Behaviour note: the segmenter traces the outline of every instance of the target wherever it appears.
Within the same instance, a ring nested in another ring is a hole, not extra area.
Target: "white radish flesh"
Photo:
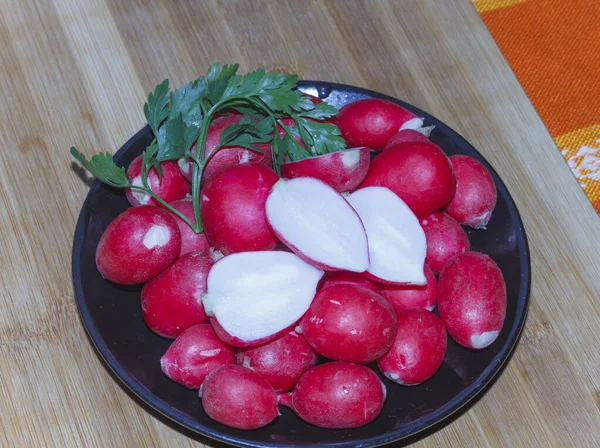
[[[317,267],[329,270],[345,270],[355,272],[364,272],[369,266],[369,250],[364,227],[358,215],[343,197],[332,188],[319,180],[306,177],[301,177],[290,180],[281,180],[276,183],[266,202],[266,213],[268,222],[279,238],[299,256]]]
[[[369,243],[369,254],[371,263],[367,273],[386,283],[425,285],[426,281],[423,268],[426,254],[426,242],[425,235],[416,216],[402,200],[389,189],[382,187],[368,187],[357,190],[346,198],[359,214],[365,227]]]
[[[214,318],[231,339],[225,342],[235,342],[235,346],[249,346],[255,343],[266,342],[291,326],[302,317],[311,304],[323,272],[308,264],[292,253],[271,251],[258,251],[233,254],[223,258],[216,263],[209,273],[207,283],[207,292],[202,298],[206,313]]]

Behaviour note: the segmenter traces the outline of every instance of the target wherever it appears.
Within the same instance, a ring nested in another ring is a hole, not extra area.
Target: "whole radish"
[[[470,250],[470,242],[467,235],[458,222],[442,211],[437,211],[429,215],[420,218],[420,223],[425,233],[427,244],[427,249],[426,262],[431,268],[434,273],[438,274],[449,259],[458,253],[465,252]]]
[[[344,197],[322,181],[307,176],[288,180],[282,179],[275,184],[267,199],[265,207],[267,219],[271,228],[282,242],[301,258],[320,269],[329,270],[343,270],[355,272],[363,272],[369,268],[369,247],[364,226],[357,213]]]
[[[179,255],[181,246],[181,238],[180,231],[170,213],[156,206],[147,205],[129,208],[114,219],[107,227],[100,239],[96,251],[96,265],[101,275],[112,282],[129,285],[143,283],[155,277],[171,265]]]
[[[165,271],[147,283],[142,289],[141,296],[142,315],[149,328],[158,335],[169,338],[174,338],[193,325],[204,323],[208,323],[209,319],[204,310],[201,300],[201,295],[206,291],[208,273],[214,263],[212,256],[208,251],[194,251],[179,258]]]
[[[302,376],[292,392],[278,397],[280,404],[291,407],[294,412],[303,420],[310,424],[324,428],[356,428],[367,424],[374,420],[382,410],[386,395],[386,388],[373,371],[365,366],[343,362],[331,362],[313,367]]]
[[[301,177],[311,177],[321,180],[339,192],[348,192],[357,188],[364,179],[367,173],[370,163],[370,149],[365,147],[344,150],[292,162],[284,163],[281,167],[282,177],[290,179]]]
[[[405,129],[398,132],[391,137],[386,144],[383,149],[385,150],[396,145],[400,143],[413,142],[430,142],[428,136],[416,130],[410,129]]]
[[[324,276],[321,283],[320,290],[330,286],[345,284],[355,285],[363,287],[377,293],[379,292],[379,288],[377,284],[366,278],[362,275],[354,272],[342,271],[335,271],[331,272],[327,272]]]
[[[209,251],[210,245],[204,233],[205,232],[195,233],[190,226],[177,216],[173,214],[173,216],[180,230],[181,236],[181,248],[180,257],[195,250],[204,251]],[[190,198],[170,202],[170,205],[181,213],[192,222],[195,223],[193,208],[193,204]]]
[[[174,381],[190,389],[199,389],[208,374],[223,365],[236,363],[234,350],[222,342],[209,324],[200,324],[188,328],[176,338],[167,351],[161,358],[160,362],[163,373]]]
[[[274,420],[279,414],[276,392],[268,381],[252,370],[238,365],[225,365],[218,368],[208,375],[202,385],[200,392],[203,408],[210,418],[222,424],[235,428],[245,430],[257,429],[265,426]]]
[[[426,285],[420,286],[412,285],[406,286],[384,285],[380,285],[379,290],[380,295],[388,301],[393,307],[397,314],[408,309],[424,309],[431,311],[435,308],[437,297],[437,284],[435,276],[430,268],[426,263],[424,270],[426,281]]]
[[[317,286],[323,274],[322,271],[308,264],[292,253],[280,251],[257,251],[232,254],[216,262],[209,273],[207,284],[207,291],[202,298],[206,313],[211,317],[211,322],[219,337],[229,345],[242,348],[256,346],[266,343],[283,335],[293,328],[309,307],[315,295]]]
[[[361,186],[378,186],[387,187],[401,198],[417,216],[425,216],[443,207],[449,203],[455,193],[456,183],[450,160],[438,146],[432,143],[424,142],[409,142],[396,145],[387,149],[373,159],[366,177]]]
[[[391,348],[377,363],[380,371],[389,379],[402,385],[414,385],[422,383],[433,376],[441,366],[447,349],[447,333],[441,320],[432,312],[421,309],[404,310],[398,314],[398,332]]]
[[[217,150],[204,167],[202,175],[202,183],[208,182],[217,172],[226,167],[243,163],[259,163],[268,166],[272,166],[272,156],[270,144],[266,143],[257,143],[255,146],[263,152],[261,153],[239,146],[233,146],[223,147]],[[206,139],[205,152],[206,156],[218,146],[220,142],[221,135],[226,128],[237,123],[241,120],[247,117],[237,114],[232,114],[226,116],[220,117],[211,122],[209,128]],[[183,159],[180,159],[179,166],[183,175],[189,180],[191,180],[194,162]],[[191,152],[196,152],[196,144],[191,148]]]
[[[382,356],[391,347],[397,330],[396,315],[391,305],[378,294],[356,285],[346,285],[340,284],[323,289],[318,292],[308,310],[302,318],[299,325],[302,333],[308,342],[318,354],[334,360],[365,364],[372,362]]]
[[[422,120],[402,107],[390,101],[379,99],[362,99],[342,107],[338,115],[340,129],[342,136],[350,147],[357,146],[366,146],[375,150],[382,149],[390,138],[400,130],[409,120]]]
[[[213,176],[205,185],[201,191],[201,212],[204,230],[209,241],[214,247],[225,255],[238,252],[268,250],[274,249],[277,244],[277,239],[267,224],[265,212],[265,202],[273,186],[279,179],[276,173],[270,168],[262,164],[254,163],[250,164],[238,164],[225,168]]]
[[[497,338],[502,328],[506,313],[507,300],[506,285],[501,271],[491,258],[487,255],[475,252],[465,252],[457,255],[447,262],[440,274],[438,281],[438,310],[441,318],[450,334],[459,344],[472,349],[483,349],[492,344]]]
[[[286,392],[293,388],[302,374],[317,364],[318,358],[302,335],[293,330],[283,336],[262,346],[238,351],[236,357],[237,364],[252,369],[268,381],[277,392]]]
[[[452,200],[445,206],[445,211],[460,223],[476,229],[484,229],[489,221],[497,202],[497,190],[491,174],[480,162],[473,158],[465,155],[456,155],[450,157],[456,178],[456,192]]]
[[[165,161],[160,163],[162,173],[160,177],[155,168],[151,168],[148,173],[148,185],[153,192],[167,203],[184,198],[187,194],[191,192],[191,186],[181,173],[176,161]],[[133,206],[154,204],[155,205],[160,205],[160,203],[146,193],[133,190],[129,187],[125,192],[127,199]],[[141,175],[142,157],[141,155],[135,158],[130,164],[127,169],[126,174],[132,184],[138,186],[143,186]]]

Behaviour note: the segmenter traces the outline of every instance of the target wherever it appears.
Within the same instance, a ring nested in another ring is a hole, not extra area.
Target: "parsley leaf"
[[[200,133],[200,128],[193,126],[189,126],[185,125],[184,130],[184,153],[187,154],[198,138]]]
[[[273,112],[278,115],[289,115],[295,112],[310,110],[314,108],[314,106],[308,97],[304,96],[301,92],[296,89],[297,83],[297,76],[275,72],[273,73],[267,72],[265,68],[260,68],[248,73],[242,77],[238,75],[230,77],[227,88],[224,90],[220,102],[232,97],[257,97]]]
[[[311,157],[312,155],[309,150],[302,146],[296,139],[301,135],[297,126],[284,126],[285,133],[284,133],[283,137],[276,136],[278,153],[274,154],[274,159],[278,170],[282,163],[289,161],[289,162],[301,160]]]
[[[316,104],[313,109],[300,112],[297,115],[302,117],[315,119],[320,120],[334,116],[339,112],[337,108],[323,101],[323,102]]]
[[[168,105],[169,101],[169,80],[166,79],[156,87],[154,91],[149,94],[147,102],[144,105],[144,113],[147,121],[151,127],[155,135],[157,135],[160,124],[169,116],[169,109]]]
[[[74,147],[70,147],[70,152],[74,158],[78,160],[87,170],[99,180],[111,186],[119,188],[126,188],[131,185],[123,167],[119,167],[114,163],[112,155],[108,152],[95,155],[89,160]]]
[[[301,138],[311,149],[312,155],[321,155],[346,149],[346,142],[341,136],[339,128],[332,124],[324,122],[317,122],[305,119],[298,116],[294,116]]]
[[[263,151],[254,144],[259,143],[265,143],[272,140],[273,128],[272,119],[268,117],[258,121],[253,120],[249,117],[245,117],[238,122],[231,125],[224,129],[221,133],[219,147],[228,146],[241,146],[252,150],[256,152],[263,153]]]
[[[230,104],[230,108],[241,114],[246,116],[255,118],[260,120],[266,117],[266,115],[264,111],[256,109],[256,107],[248,104],[246,101],[238,101]]]
[[[174,119],[180,114],[182,114],[184,123],[189,126],[200,127],[202,120],[202,111],[200,103],[206,92],[207,86],[206,78],[202,77],[182,87],[181,87],[170,94],[170,104],[169,119]]]
[[[224,64],[222,70],[219,63],[215,63],[209,68],[206,79],[207,79],[207,84],[208,98],[212,104],[215,104],[221,100],[231,81],[238,78],[241,79],[241,76],[235,75],[239,66],[238,64],[230,64],[232,65]]]
[[[173,160],[183,157],[193,144],[198,137],[200,130],[194,126],[189,126],[184,123],[183,116],[180,112],[175,118],[167,120],[160,128],[157,137],[158,150],[156,158],[160,161]]]

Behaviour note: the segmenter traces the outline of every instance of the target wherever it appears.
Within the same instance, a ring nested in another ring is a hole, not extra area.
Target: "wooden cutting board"
[[[91,152],[117,149],[144,124],[142,105],[148,91],[168,76],[176,86],[196,77],[215,61],[240,62],[242,72],[260,66],[298,73],[301,78],[334,81],[368,88],[401,98],[440,118],[472,142],[501,174],[523,215],[531,247],[533,276],[530,316],[516,353],[495,385],[467,412],[443,426],[410,440],[420,447],[520,447],[597,446],[600,442],[600,303],[598,299],[600,288],[600,222],[469,0],[333,1],[232,1],[1,0],[0,5],[0,249],[0,447],[54,446],[69,447],[216,446],[211,442],[180,430],[140,406],[111,376],[93,351],[77,314],[71,279],[70,254],[76,218],[88,189],[73,166],[68,151],[71,144]]]

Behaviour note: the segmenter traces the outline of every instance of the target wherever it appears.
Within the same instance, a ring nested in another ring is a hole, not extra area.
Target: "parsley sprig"
[[[109,153],[95,155],[89,160],[75,148],[71,147],[71,154],[100,181],[117,188],[127,188],[146,193],[187,223],[197,234],[203,230],[200,214],[200,184],[204,168],[212,156],[223,146],[241,146],[251,151],[263,153],[257,144],[270,142],[273,154],[274,168],[279,174],[282,163],[347,149],[338,127],[322,120],[337,115],[338,109],[324,102],[313,104],[310,99],[297,89],[298,76],[268,71],[263,67],[243,75],[237,74],[238,64],[224,64],[214,63],[205,75],[171,92],[168,80],[163,81],[150,93],[144,106],[145,117],[153,132],[154,138],[143,154],[141,172],[142,186],[133,185],[127,177],[124,168],[116,165]],[[149,188],[148,174],[153,168],[162,176],[160,165],[163,161],[182,159],[192,162],[192,201],[194,209],[194,223],[159,197]],[[234,110],[247,116],[224,129],[220,137],[219,145],[206,154],[206,140],[210,124],[214,117],[229,110]],[[281,120],[286,117],[292,117],[294,124],[287,127]],[[304,145],[299,144],[295,138],[300,138]]]

